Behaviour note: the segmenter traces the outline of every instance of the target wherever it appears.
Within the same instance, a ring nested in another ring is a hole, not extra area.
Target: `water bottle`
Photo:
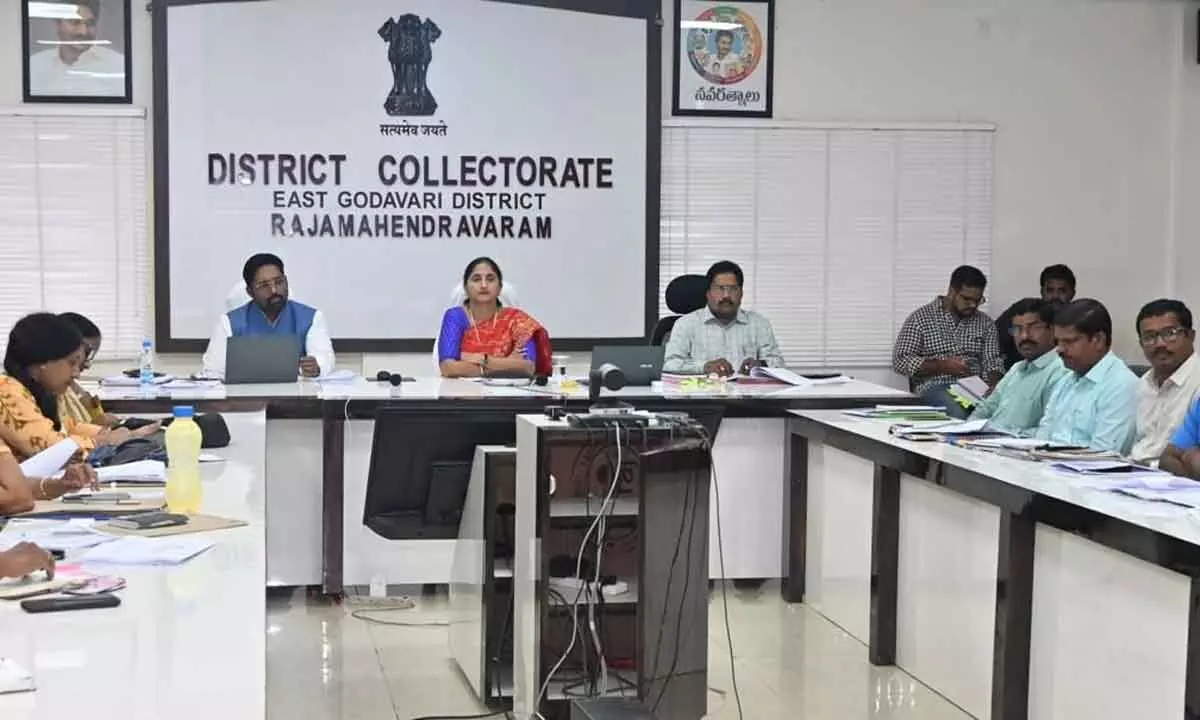
[[[168,460],[167,482],[165,496],[169,512],[193,515],[200,510],[202,495],[199,458],[202,439],[201,431],[194,420],[194,408],[190,406],[175,406],[173,410],[173,421],[164,434]]]
[[[146,338],[142,342],[139,360],[139,384],[140,394],[147,396],[154,396],[154,388],[153,347],[150,339]]]

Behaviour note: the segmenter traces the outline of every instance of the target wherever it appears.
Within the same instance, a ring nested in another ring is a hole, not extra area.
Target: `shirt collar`
[[[721,323],[721,321],[712,311],[707,305],[702,311],[704,314],[703,318],[705,322],[714,322]],[[734,320],[734,324],[747,324],[749,321],[747,311],[741,308],[740,307]]]
[[[1123,362],[1113,354],[1111,350],[1085,374],[1082,377],[1098,384],[1103,381],[1115,364]]]
[[[1043,370],[1054,364],[1059,358],[1057,351],[1053,348],[1042,355],[1032,360],[1023,360],[1026,370],[1034,369]]]
[[[1155,381],[1153,368],[1147,371],[1146,376],[1151,385],[1157,389],[1169,385],[1176,387],[1183,387],[1194,371],[1197,364],[1194,353],[1181,364],[1179,368],[1160,385]]]

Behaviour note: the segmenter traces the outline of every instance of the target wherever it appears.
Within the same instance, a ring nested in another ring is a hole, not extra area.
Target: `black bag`
[[[226,447],[230,444],[231,438],[227,424],[220,413],[211,413],[194,416],[194,420],[201,430],[202,436],[202,448],[207,449]],[[152,424],[157,421],[144,418],[130,418],[122,421],[121,426],[133,430]],[[166,418],[161,421],[164,428],[169,426],[173,418]]]

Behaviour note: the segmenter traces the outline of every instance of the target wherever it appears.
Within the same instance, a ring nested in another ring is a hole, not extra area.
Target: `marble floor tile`
[[[381,611],[351,603],[340,605],[297,591],[273,594],[268,603],[268,715],[271,720],[405,720],[431,714],[470,714],[484,711],[450,657],[446,625],[448,607],[444,596],[414,597],[411,610]],[[968,715],[897,668],[875,668],[868,663],[866,647],[807,606],[785,605],[773,584],[755,592],[728,589],[729,615],[743,720],[967,720]],[[711,593],[709,621],[709,720],[738,720],[720,590]],[[354,617],[355,611],[377,622]]]

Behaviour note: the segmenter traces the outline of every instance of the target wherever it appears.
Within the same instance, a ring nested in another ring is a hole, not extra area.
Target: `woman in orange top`
[[[4,361],[5,376],[0,376],[0,424],[8,428],[14,437],[12,448],[23,459],[43,450],[68,437],[76,441],[84,457],[98,445],[118,444],[132,436],[126,429],[111,430],[89,423],[78,423],[65,430],[60,416],[59,396],[71,387],[78,376],[84,360],[85,349],[80,334],[69,322],[49,313],[34,313],[19,320],[10,333]]]
[[[437,347],[440,371],[443,377],[477,377],[492,372],[518,373],[533,376],[537,351],[534,336],[543,326],[522,310],[502,306],[499,299],[502,282],[502,274],[496,262],[486,256],[470,261],[463,275],[463,283],[466,299],[462,305],[450,308],[444,314]]]

